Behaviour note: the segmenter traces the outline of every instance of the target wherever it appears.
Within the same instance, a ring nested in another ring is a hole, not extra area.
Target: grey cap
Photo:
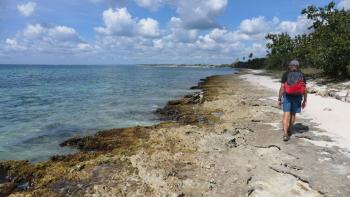
[[[298,66],[300,65],[299,61],[294,59],[295,60],[292,60],[289,64],[289,66],[293,65]]]

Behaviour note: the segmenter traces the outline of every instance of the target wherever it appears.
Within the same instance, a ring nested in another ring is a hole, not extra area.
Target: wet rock
[[[0,183],[0,196],[7,196],[12,193],[12,192],[15,188],[16,187],[14,183],[10,182],[6,182],[8,183]]]
[[[160,125],[145,127],[135,127],[129,128],[113,129],[99,132],[93,136],[89,136],[80,138],[72,138],[67,140],[60,144],[60,146],[68,146],[75,147],[83,151],[110,151],[114,149],[126,147],[132,147],[138,140],[147,139],[149,134],[147,131],[151,130],[155,128]],[[56,160],[61,158],[55,158]]]
[[[195,110],[194,107],[195,106],[204,102],[204,94],[203,92],[199,92],[193,94],[181,100],[168,102],[168,104],[164,107],[155,111],[155,113],[159,118],[162,121],[175,121],[181,124],[210,124],[215,120],[219,119],[221,117],[216,116],[216,114],[206,112],[202,114],[199,110]]]
[[[27,161],[4,161],[0,163],[1,178],[0,183],[3,182],[7,183],[8,182],[12,182],[18,190],[23,190],[28,189],[33,178],[33,174],[36,170],[35,166],[33,166]],[[8,188],[8,185],[5,187]]]
[[[7,178],[7,170],[4,165],[0,165],[0,184],[8,181]]]
[[[175,100],[173,101],[168,101],[168,105],[178,105],[182,103],[182,101],[180,100]]]
[[[29,182],[25,182],[17,185],[17,189],[22,191],[30,189],[31,185]]]

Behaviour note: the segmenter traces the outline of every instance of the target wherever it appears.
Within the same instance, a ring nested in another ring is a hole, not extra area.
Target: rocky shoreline
[[[251,84],[239,77],[249,72],[243,70],[238,74],[207,77],[198,84],[199,93],[185,96],[182,100],[171,101],[163,108],[156,111],[164,122],[157,125],[146,127],[136,127],[101,131],[93,136],[69,139],[61,145],[75,147],[81,151],[71,155],[53,157],[50,161],[33,164],[23,161],[0,162],[0,196],[82,196],[251,196],[335,196],[350,196],[350,158],[345,156],[345,150],[334,146],[327,147],[315,146],[312,142],[328,142],[332,140],[324,136],[314,123],[307,119],[299,119],[290,141],[286,143],[281,140],[280,110],[276,107],[275,92]]]
[[[101,157],[123,157],[131,155],[141,149],[147,148],[146,144],[149,139],[151,131],[188,124],[197,125],[203,125],[215,121],[216,117],[208,112],[199,110],[197,105],[204,101],[204,99],[209,99],[210,89],[206,86],[214,76],[201,80],[196,87],[200,92],[184,96],[182,99],[169,101],[165,107],[156,110],[156,113],[163,122],[157,125],[144,127],[140,126],[128,128],[115,129],[100,131],[94,135],[81,138],[75,138],[69,139],[61,143],[60,146],[67,146],[77,148],[79,152],[68,155],[61,155],[53,156],[49,161],[31,164],[27,161],[0,161],[0,196],[6,196],[10,194],[20,195],[21,194],[37,196],[58,195],[60,196],[73,195],[70,188],[72,183],[79,185],[80,177],[76,181],[75,171],[79,172],[83,170],[97,166],[100,161]],[[203,97],[203,92],[206,92],[207,96]],[[62,190],[57,191],[58,187]]]

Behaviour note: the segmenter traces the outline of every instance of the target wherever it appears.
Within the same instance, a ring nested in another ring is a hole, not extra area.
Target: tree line
[[[267,44],[267,56],[263,58],[250,58],[246,61],[239,61],[235,63],[236,67],[264,68],[271,69],[285,69],[289,61],[293,59],[298,59],[304,67],[310,67],[322,69],[325,74],[332,77],[350,77],[350,10],[336,9],[334,1],[323,7],[310,6],[300,12],[310,20],[312,20],[312,24],[309,28],[312,33],[298,35],[293,37],[287,33],[269,34],[266,36]]]

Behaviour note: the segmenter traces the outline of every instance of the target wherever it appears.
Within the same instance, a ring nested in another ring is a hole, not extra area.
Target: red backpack
[[[305,91],[305,84],[303,79],[300,80],[296,83],[293,85],[289,85],[287,81],[286,81],[284,85],[285,89],[285,93],[287,94],[294,95],[303,95]]]

